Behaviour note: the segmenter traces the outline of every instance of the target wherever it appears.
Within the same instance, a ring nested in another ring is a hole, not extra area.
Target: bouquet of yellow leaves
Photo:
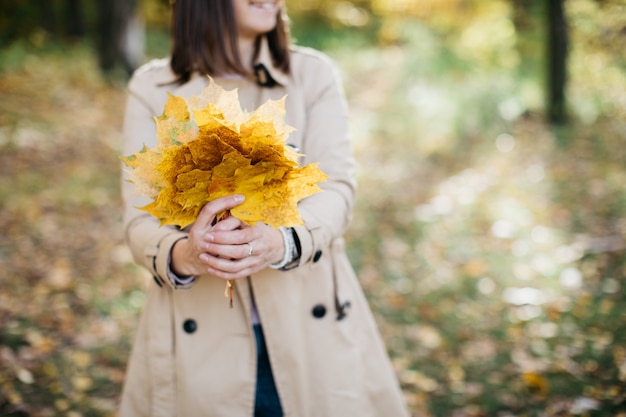
[[[227,195],[241,194],[246,197],[244,202],[229,213],[249,225],[262,222],[274,227],[303,225],[296,205],[301,199],[321,191],[317,183],[326,180],[327,176],[314,163],[301,167],[297,161],[299,155],[286,144],[286,139],[293,128],[285,124],[284,98],[277,101],[269,100],[251,114],[242,111],[236,90],[226,91],[212,81],[199,95],[187,99],[169,94],[162,116],[155,117],[157,128],[157,145],[153,148],[144,147],[141,151],[120,159],[132,169],[129,180],[135,184],[135,192],[146,196],[154,201],[141,209],[157,217],[162,225],[169,224],[185,227],[194,222],[201,208],[208,202]]]
[[[275,228],[303,225],[296,205],[301,199],[321,191],[317,183],[328,179],[315,163],[300,167],[297,160],[300,155],[286,145],[286,139],[293,128],[285,124],[284,98],[276,101],[269,100],[251,114],[241,110],[237,90],[226,91],[212,81],[199,95],[187,99],[169,94],[162,116],[156,117],[157,145],[153,148],[144,147],[140,152],[120,158],[131,169],[129,180],[135,184],[135,192],[150,198],[153,202],[141,208],[158,218],[162,225],[171,224],[183,228],[193,223],[202,207],[208,202],[227,195],[240,194],[245,195],[245,201],[228,213],[250,226],[261,221]]]

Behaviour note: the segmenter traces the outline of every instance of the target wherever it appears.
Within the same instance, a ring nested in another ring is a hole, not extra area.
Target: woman
[[[148,202],[133,194],[133,184],[123,181],[125,205],[124,225],[127,241],[137,262],[151,272],[155,283],[150,289],[129,363],[121,404],[121,416],[194,416],[291,416],[296,417],[407,416],[400,390],[368,306],[344,251],[342,236],[347,229],[354,200],[354,163],[347,130],[347,111],[344,95],[332,62],[319,52],[290,45],[279,0],[177,0],[173,7],[173,49],[171,59],[151,62],[138,70],[131,79],[124,126],[124,156],[156,143],[153,116],[161,114],[168,93],[185,97],[198,94],[208,85],[209,77],[226,90],[237,89],[243,110],[253,111],[267,100],[286,97],[286,123],[296,128],[288,141],[306,155],[302,164],[317,162],[330,179],[321,184],[323,191],[300,202],[299,207],[305,226],[276,230],[261,223],[249,228],[233,217],[215,223],[216,215],[241,203],[242,196],[228,196],[206,204],[193,225],[185,230],[160,225],[155,218],[135,208]],[[236,280],[233,310],[223,296],[224,280]]]

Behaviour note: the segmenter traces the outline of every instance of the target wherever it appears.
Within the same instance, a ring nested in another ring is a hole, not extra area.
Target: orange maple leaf
[[[223,196],[242,193],[246,198],[244,202],[229,213],[249,225],[262,222],[277,228],[304,224],[297,209],[297,202],[321,190],[317,183],[327,180],[327,176],[313,163],[300,168],[297,161],[300,156],[285,144],[292,128],[284,123],[284,99],[267,101],[251,114],[242,111],[236,90],[227,92],[211,80],[209,86],[198,95],[187,99],[169,94],[162,115],[154,118],[157,126],[157,144],[153,149],[145,148],[133,155],[122,157],[123,162],[132,169],[129,180],[135,184],[135,191],[152,199],[151,203],[141,208],[158,218],[162,224],[172,224],[183,228],[194,222],[200,210],[206,203]]]

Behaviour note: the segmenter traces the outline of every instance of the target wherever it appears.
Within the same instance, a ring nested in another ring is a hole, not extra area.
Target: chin
[[[267,14],[276,15],[280,8],[281,0],[248,0],[248,8],[252,11],[258,13],[263,13]]]
[[[273,0],[234,0],[239,32],[247,36],[263,34],[269,32],[275,28],[277,23],[277,18],[280,11],[281,1]]]

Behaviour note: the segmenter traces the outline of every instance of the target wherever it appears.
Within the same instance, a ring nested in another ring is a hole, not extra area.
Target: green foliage
[[[93,35],[95,31],[97,14],[94,2],[68,1],[51,1],[41,2],[37,0],[24,0],[20,1],[0,1],[0,46],[8,45],[17,40],[47,37],[57,40],[62,40],[70,42],[82,38],[87,35]]]
[[[345,71],[352,110],[361,186],[355,220],[349,236],[350,253],[376,312],[408,397],[417,415],[595,415],[614,415],[626,405],[623,392],[626,325],[622,312],[624,277],[624,214],[626,206],[623,190],[626,156],[621,145],[626,114],[619,98],[607,100],[608,114],[591,119],[582,111],[572,125],[555,131],[542,123],[541,80],[520,76],[518,69],[497,58],[501,45],[467,51],[457,47],[463,32],[443,36],[435,26],[414,24],[396,28],[401,47],[373,48],[347,55],[342,47],[331,51]],[[577,42],[572,49],[571,91],[583,97],[612,87],[624,92],[625,73],[617,71],[616,56],[604,55],[592,77],[580,62],[595,51]],[[572,33],[579,37],[579,28],[573,26]]]
[[[542,122],[542,81],[520,70],[525,56],[541,57],[533,40],[521,48],[508,1],[475,2],[463,20],[397,16],[376,17],[364,3],[357,6],[371,14],[366,27],[346,25],[332,13],[318,12],[314,20],[294,7],[294,33],[301,44],[321,47],[338,61],[346,82],[360,185],[355,216],[348,237],[348,250],[374,310],[414,416],[623,416],[626,400],[625,236],[626,232],[626,152],[624,145],[626,76],[617,31],[622,23],[618,0],[568,2],[572,39],[568,93],[573,116],[572,125],[553,130]],[[85,44],[68,47],[43,35],[44,42],[29,36],[0,50],[0,226],[4,239],[0,241],[0,414],[8,416],[113,416],[136,323],[150,279],[134,264],[122,239],[118,173],[119,136],[125,90],[107,85],[98,74],[93,54]],[[149,56],[163,56],[168,37],[156,18],[150,22]],[[596,33],[610,41],[600,46]]]
[[[376,22],[369,24],[366,28],[348,26],[332,20],[327,17],[316,14],[313,17],[309,14],[300,15],[293,13],[290,17],[291,36],[296,44],[307,46],[322,50],[330,50],[340,48],[361,48],[376,42],[378,34],[378,26]]]

